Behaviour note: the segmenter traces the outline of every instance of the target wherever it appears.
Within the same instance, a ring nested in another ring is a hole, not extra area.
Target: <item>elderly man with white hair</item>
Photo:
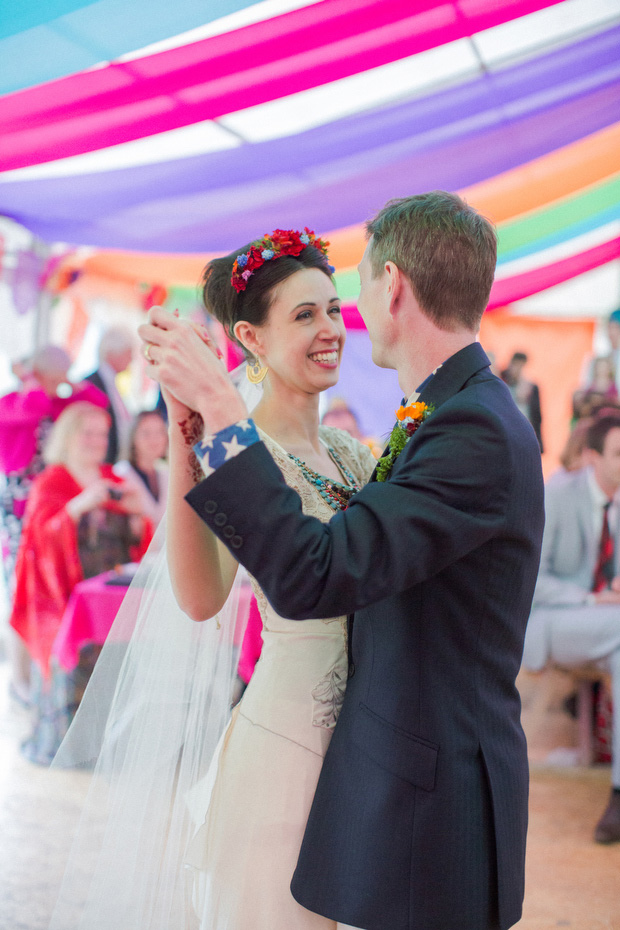
[[[104,392],[108,399],[107,410],[111,417],[111,423],[106,462],[112,464],[116,462],[129,432],[131,416],[116,386],[116,376],[127,369],[131,363],[135,338],[129,329],[120,326],[108,328],[103,334],[99,344],[99,367],[85,378]]]

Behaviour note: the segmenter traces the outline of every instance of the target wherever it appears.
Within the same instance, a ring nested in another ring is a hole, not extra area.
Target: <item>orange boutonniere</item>
[[[396,411],[397,420],[389,439],[389,452],[378,461],[377,468],[377,481],[385,481],[389,475],[397,458],[415,432],[433,411],[434,407],[423,402],[416,402],[406,406],[400,406]]]

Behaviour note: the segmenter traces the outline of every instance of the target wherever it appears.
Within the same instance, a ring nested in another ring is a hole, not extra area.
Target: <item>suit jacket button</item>
[[[230,544],[233,548],[237,549],[241,547],[243,540],[239,535],[234,535],[230,540]]]
[[[217,505],[215,501],[209,500],[204,503],[203,510],[208,515],[214,514],[217,509]]]
[[[227,516],[221,512],[216,514],[213,521],[216,526],[220,527],[224,526],[227,522]]]
[[[223,528],[222,534],[225,538],[230,539],[235,533],[235,528],[230,525],[228,525]]]

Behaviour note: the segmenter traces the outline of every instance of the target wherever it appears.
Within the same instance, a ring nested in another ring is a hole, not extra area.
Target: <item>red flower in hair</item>
[[[278,251],[282,254],[287,254],[295,256],[299,255],[306,246],[301,240],[299,231],[290,230],[284,230],[276,229],[269,238],[273,244],[274,251]]]
[[[303,234],[296,230],[276,230],[270,235],[264,236],[258,243],[251,246],[247,253],[238,255],[232,267],[231,283],[238,294],[247,287],[247,282],[254,272],[266,262],[285,255],[298,256],[307,246],[311,245],[320,250],[327,257],[327,247],[329,243],[316,237],[314,232],[305,227]],[[331,265],[327,265],[331,275],[334,270]]]
[[[252,246],[248,253],[248,259],[244,270],[248,270],[253,271],[260,267],[264,264],[264,260],[261,255],[261,250],[255,246]]]

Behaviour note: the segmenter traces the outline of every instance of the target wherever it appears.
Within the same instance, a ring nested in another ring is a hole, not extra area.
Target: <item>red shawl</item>
[[[83,490],[66,468],[59,464],[47,468],[34,480],[26,509],[23,531],[16,566],[16,586],[10,623],[26,643],[32,657],[47,675],[53,642],[72,590],[83,577],[77,546],[77,526],[65,509],[66,504]],[[147,549],[153,530],[150,520],[145,520],[145,526],[140,543],[131,550],[132,559],[138,561]],[[114,474],[110,465],[100,465],[102,477],[117,483],[123,482]],[[103,505],[109,509],[123,512],[116,502],[111,501]]]

